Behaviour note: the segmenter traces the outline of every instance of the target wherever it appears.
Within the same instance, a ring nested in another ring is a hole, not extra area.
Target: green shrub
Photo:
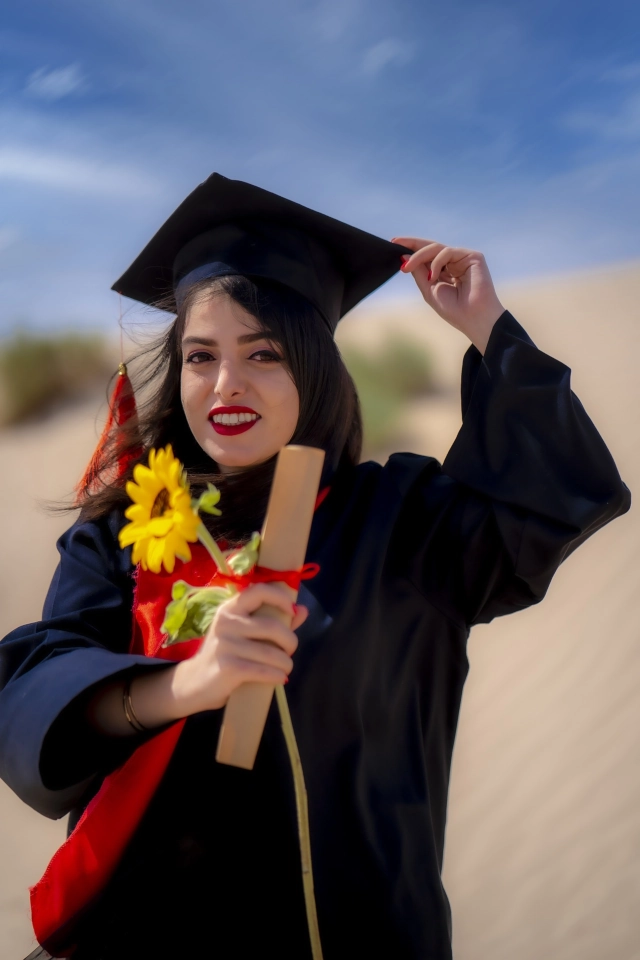
[[[80,395],[93,387],[104,386],[114,369],[113,352],[102,337],[96,334],[71,333],[51,336],[19,332],[0,344],[0,424],[15,424],[45,413],[54,406]]]
[[[423,345],[406,338],[388,338],[373,352],[366,352],[353,346],[344,347],[341,352],[346,365],[356,385],[360,399],[364,424],[365,446],[368,452],[374,452],[387,443],[394,434],[399,416],[407,401],[414,397],[433,390],[433,377],[431,360]]]

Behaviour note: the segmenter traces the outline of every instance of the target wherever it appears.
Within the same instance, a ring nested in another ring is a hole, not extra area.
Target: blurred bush
[[[16,424],[45,413],[61,403],[77,398],[92,389],[105,386],[114,369],[113,350],[99,334],[70,333],[50,336],[18,332],[0,344],[0,425]]]
[[[364,423],[365,446],[368,453],[373,453],[390,441],[397,430],[399,417],[408,400],[434,390],[433,366],[431,359],[423,344],[404,338],[389,337],[372,352],[350,345],[341,349],[342,356],[358,390]]]

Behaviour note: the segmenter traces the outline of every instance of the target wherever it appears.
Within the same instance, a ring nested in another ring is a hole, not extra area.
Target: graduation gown
[[[397,453],[383,466],[370,462],[340,473],[314,518],[307,559],[320,565],[320,574],[301,589],[300,601],[309,607],[287,690],[307,783],[317,905],[325,960],[389,957],[399,960],[449,960],[452,921],[441,879],[449,772],[461,697],[468,668],[466,645],[471,626],[541,601],[560,562],[595,530],[628,509],[630,498],[606,446],[570,388],[570,369],[538,350],[508,311],[495,325],[484,358],[472,346],[463,364],[463,425],[443,465],[428,457]],[[309,957],[290,768],[276,714],[272,708],[253,772],[217,765],[214,755],[222,710],[190,716],[161,783],[112,880],[83,923],[76,960],[213,956],[242,960],[266,951],[287,960]],[[118,548],[117,533],[124,520],[117,513],[97,522],[77,522],[59,541],[60,561],[39,622],[16,629],[0,644],[0,775],[25,802],[52,819],[71,812],[71,826],[102,780],[152,733],[119,739],[101,735],[87,724],[84,707],[99,683],[124,675],[168,668],[166,662],[128,654],[133,593],[131,554]]]

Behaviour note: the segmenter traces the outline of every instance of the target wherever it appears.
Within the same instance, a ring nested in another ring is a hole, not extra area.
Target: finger
[[[446,268],[448,274],[452,277],[461,277],[466,272],[472,251],[464,248],[456,248],[446,247],[437,253],[432,262],[431,267],[431,283],[436,283],[440,278],[441,272]]]
[[[300,604],[294,604],[294,618],[291,625],[291,629],[294,631],[298,629],[307,619],[309,612],[305,606]]]
[[[252,584],[231,600],[228,605],[233,612],[243,615],[248,615],[255,612],[264,604],[277,608],[290,617],[293,615],[292,594],[290,590],[282,584],[271,583]]]
[[[219,659],[221,663],[231,657],[253,662],[265,664],[281,671],[288,675],[293,667],[293,659],[280,648],[268,642],[242,637],[226,637],[222,642],[219,653]]]
[[[273,686],[281,685],[286,683],[288,679],[287,673],[272,666],[255,661],[247,660],[240,658],[229,658],[227,665],[232,669],[237,681],[236,687],[248,682],[253,682],[264,683]]]
[[[430,266],[431,262],[440,251],[445,248],[445,245],[434,241],[426,244],[409,257],[403,255],[404,262],[400,269],[406,273],[412,273],[420,266]]]
[[[240,636],[256,640],[267,641],[278,646],[289,655],[294,653],[298,645],[298,639],[290,628],[274,617],[255,615],[247,617],[232,618],[224,628],[225,635],[231,634],[235,636]]]

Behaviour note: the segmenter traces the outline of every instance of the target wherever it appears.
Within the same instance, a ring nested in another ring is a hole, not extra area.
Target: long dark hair
[[[125,474],[114,481],[102,480],[97,488],[84,494],[81,501],[83,519],[96,519],[129,502],[124,486],[137,462],[146,462],[149,450],[171,443],[175,454],[183,463],[194,495],[211,481],[221,489],[223,516],[207,522],[214,535],[234,543],[242,542],[262,525],[276,458],[231,474],[223,474],[196,441],[186,421],[180,397],[182,358],[181,342],[189,309],[197,299],[226,295],[255,318],[266,337],[280,347],[285,364],[298,390],[300,409],[298,422],[291,442],[322,448],[326,454],[323,483],[327,483],[337,470],[358,464],[362,450],[362,422],[356,389],[325,321],[306,300],[287,288],[260,280],[258,284],[241,275],[199,280],[187,292],[171,325],[160,338],[133,358],[133,378],[138,400],[138,418],[117,427],[106,448],[104,477],[113,476],[115,465],[123,456],[129,460]],[[165,309],[176,308],[171,298],[157,304]]]

